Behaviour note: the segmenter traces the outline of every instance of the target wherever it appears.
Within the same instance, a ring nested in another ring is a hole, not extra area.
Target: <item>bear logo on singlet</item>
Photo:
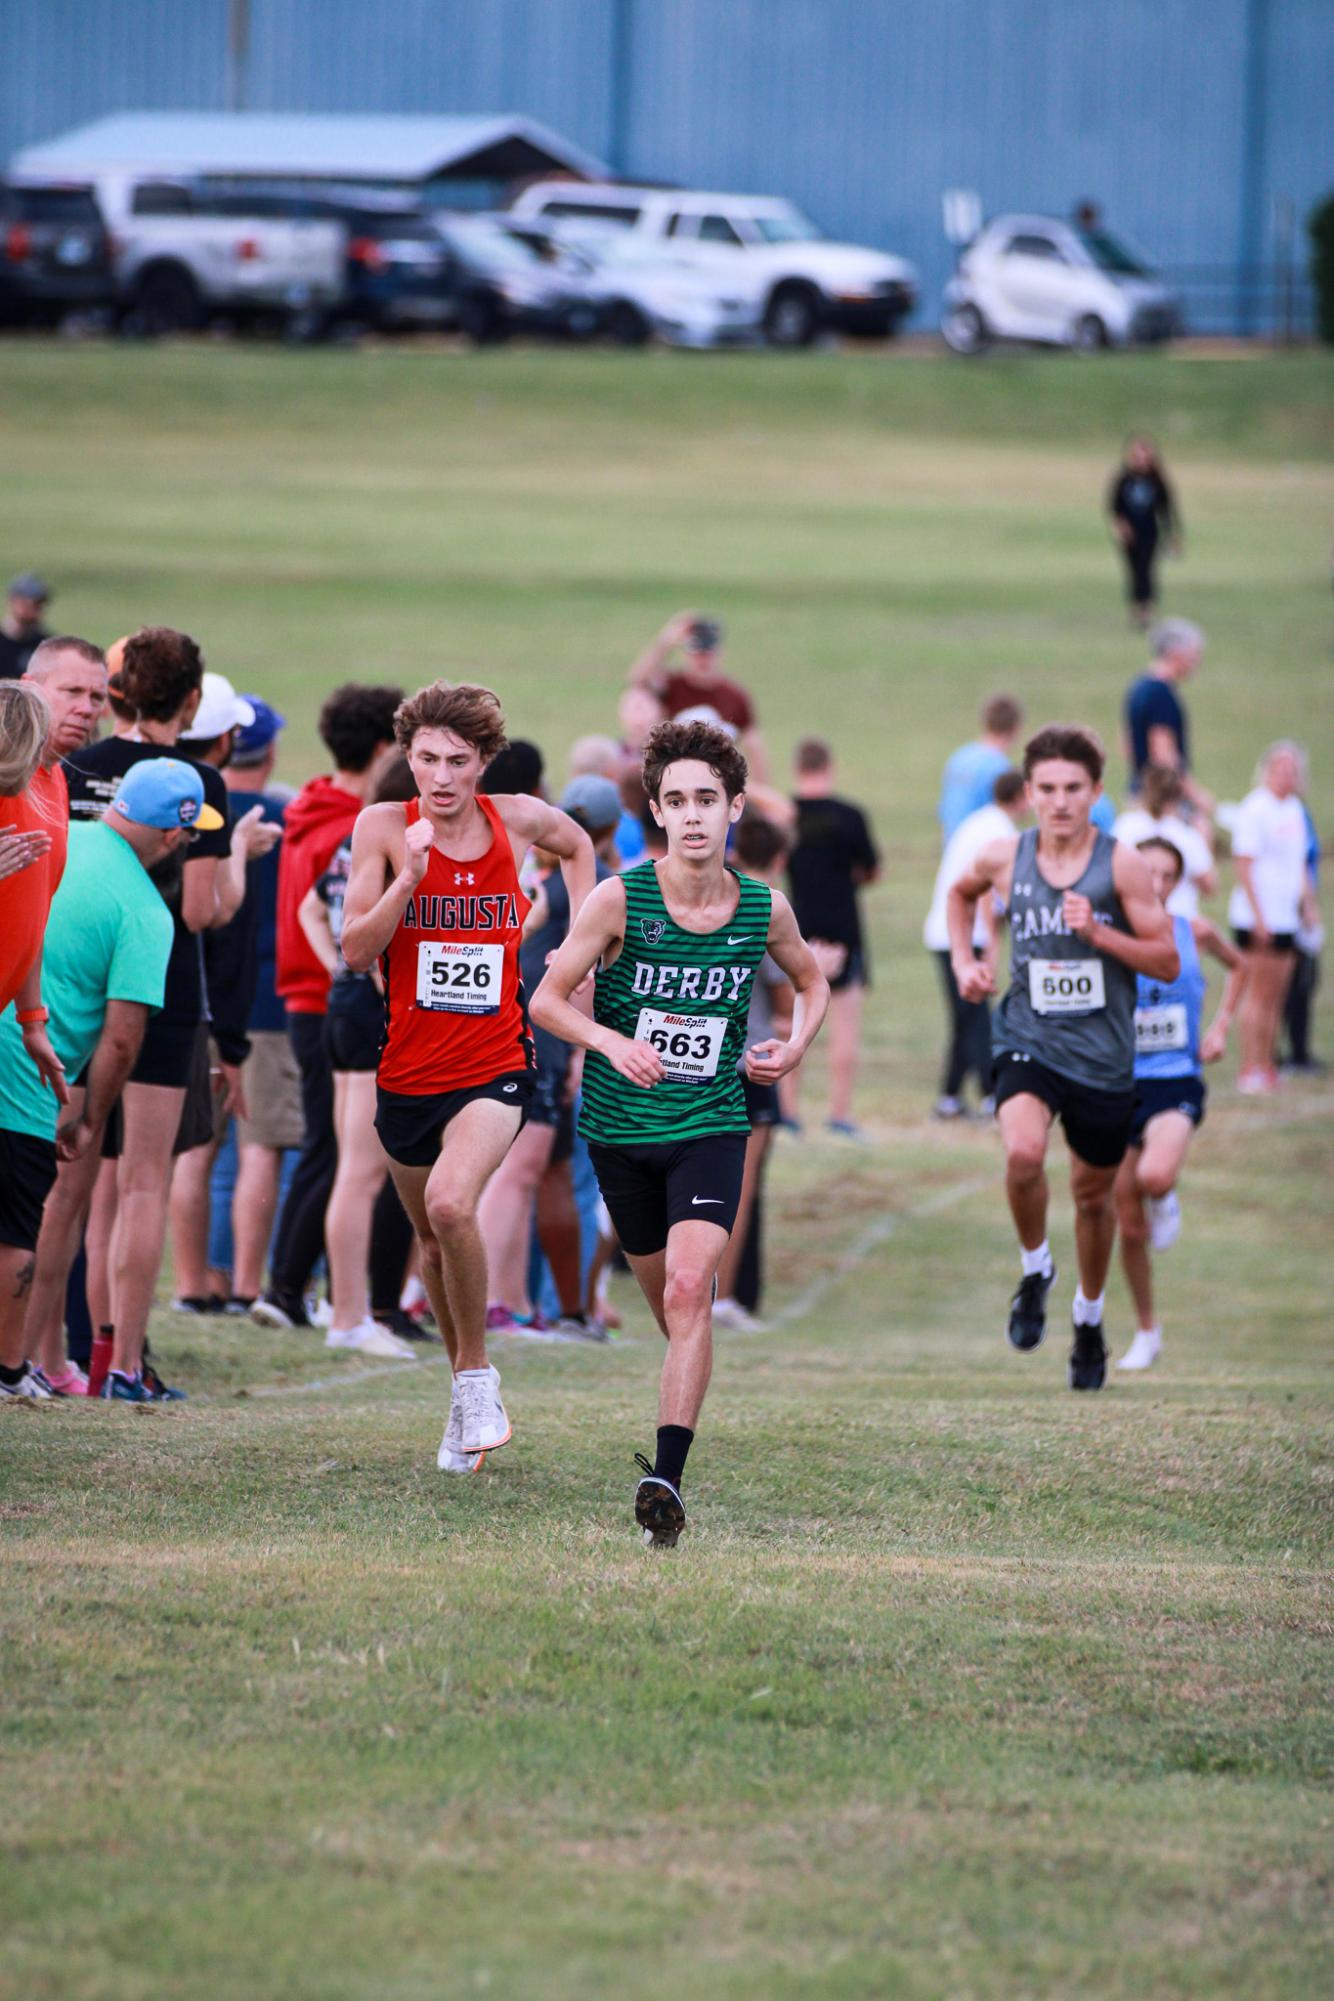
[[[651,946],[659,943],[665,933],[666,927],[666,920],[657,920],[641,919],[641,927],[645,941]]]

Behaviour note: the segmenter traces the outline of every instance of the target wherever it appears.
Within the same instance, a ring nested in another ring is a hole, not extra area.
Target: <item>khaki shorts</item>
[[[255,1144],[278,1150],[301,1147],[305,1138],[299,1069],[286,1031],[259,1031],[250,1033],[251,1050],[241,1072],[249,1116],[236,1122],[239,1145]]]

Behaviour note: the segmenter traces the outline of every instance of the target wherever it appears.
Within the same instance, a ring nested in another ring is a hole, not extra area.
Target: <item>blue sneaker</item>
[[[137,1404],[149,1404],[153,1399],[138,1373],[130,1376],[112,1370],[108,1374],[100,1394],[101,1400],[120,1401]]]

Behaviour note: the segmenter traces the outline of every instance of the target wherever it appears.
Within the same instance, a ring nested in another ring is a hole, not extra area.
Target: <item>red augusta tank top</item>
[[[519,885],[508,834],[493,801],[480,793],[475,802],[491,825],[492,844],[481,858],[458,862],[434,847],[423,879],[408,904],[383,958],[388,1035],[378,1068],[378,1083],[387,1091],[408,1095],[431,1095],[473,1087],[508,1072],[533,1068],[534,1058],[518,964],[521,927],[531,905]],[[420,817],[420,800],[407,802],[406,825]]]

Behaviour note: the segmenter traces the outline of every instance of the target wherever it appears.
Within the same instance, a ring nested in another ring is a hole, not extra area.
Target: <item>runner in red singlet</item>
[[[509,1441],[510,1426],[484,1344],[488,1266],[475,1215],[479,1196],[520,1130],[533,1087],[532,1046],[517,959],[521,930],[530,905],[519,886],[518,867],[529,845],[558,855],[575,913],[595,884],[594,856],[588,836],[569,817],[530,795],[478,795],[477,781],[507,739],[499,700],[486,688],[437,682],[401,704],[394,725],[420,791],[417,801],[368,806],[356,820],[341,939],[342,955],[354,973],[383,960],[388,1034],[378,1067],[376,1128],[420,1245],[423,1277],[454,1368],[452,1407],[437,1461],[446,1471],[474,1470],[486,1452]]]

